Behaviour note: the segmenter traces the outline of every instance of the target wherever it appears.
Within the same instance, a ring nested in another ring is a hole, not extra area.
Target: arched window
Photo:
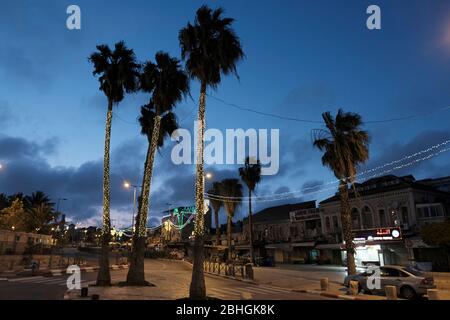
[[[364,206],[362,213],[363,230],[364,229],[374,228],[373,227],[373,216],[372,212],[368,206]]]
[[[357,230],[361,229],[361,225],[360,216],[358,209],[354,208],[353,208],[351,212],[352,222],[352,228],[353,230]]]

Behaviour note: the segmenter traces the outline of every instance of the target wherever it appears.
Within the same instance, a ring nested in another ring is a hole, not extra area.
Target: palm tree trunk
[[[105,136],[104,156],[103,179],[103,218],[102,237],[101,254],[99,264],[99,269],[97,279],[97,286],[111,286],[111,279],[109,267],[109,244],[111,235],[110,232],[111,227],[110,222],[110,141],[111,135],[112,113],[112,100],[109,99],[108,104],[108,108],[106,121]]]
[[[352,223],[351,214],[349,205],[349,201],[347,184],[341,180],[340,182],[339,189],[341,205],[341,220],[343,231],[343,236],[345,241],[345,245],[347,254],[347,269],[348,275],[356,274],[356,269],[354,253],[355,253],[355,248],[353,240]]]
[[[202,80],[199,103],[198,120],[198,131],[197,152],[196,156],[197,161],[196,166],[196,214],[194,232],[195,239],[192,276],[190,287],[190,299],[206,299],[206,291],[203,268],[204,259],[203,246],[204,224],[204,177],[203,154],[204,142],[205,120],[206,88],[206,83]]]
[[[154,160],[154,156],[156,152],[159,136],[161,117],[157,114],[154,119],[154,127],[153,127],[151,143],[148,147],[144,171],[144,176],[142,185],[141,198],[139,209],[136,219],[135,232],[133,236],[133,244],[131,256],[130,267],[127,276],[127,284],[132,285],[138,285],[143,286],[149,284],[145,279],[145,275],[144,258],[145,252],[147,231],[146,227],[147,223],[151,183]]]
[[[216,245],[220,245],[221,241],[220,242],[221,234],[219,218],[219,210],[215,210],[215,217],[216,235]]]
[[[251,191],[249,188],[249,215],[248,219],[249,223],[249,233],[250,251],[250,261],[253,265],[254,263],[254,257],[253,238],[252,219],[252,212]]]
[[[231,247],[232,224],[232,220],[230,215],[228,215],[227,220],[227,236],[228,254],[228,262],[232,260],[231,250],[232,246]]]

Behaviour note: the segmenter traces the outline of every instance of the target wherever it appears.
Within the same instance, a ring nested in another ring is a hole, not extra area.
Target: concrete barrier
[[[359,291],[359,282],[354,280],[350,280],[349,288],[350,290],[350,294],[354,296],[358,295]]]
[[[329,285],[328,278],[322,278],[321,277],[320,282],[321,291],[328,291],[329,289]]]
[[[385,292],[387,300],[396,300],[398,299],[397,295],[397,291],[395,286],[385,286]]]

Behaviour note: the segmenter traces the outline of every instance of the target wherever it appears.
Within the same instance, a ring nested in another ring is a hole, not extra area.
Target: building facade
[[[50,249],[55,244],[55,240],[49,235],[21,232],[17,232],[9,230],[0,230],[0,254],[13,254],[20,255],[25,253],[27,249],[32,249],[35,251],[41,251],[46,249]]]
[[[355,235],[356,253],[355,258],[358,266],[363,266],[369,264],[396,264],[407,265],[413,261],[432,265],[434,269],[438,269],[449,264],[447,258],[440,249],[428,246],[420,239],[420,230],[423,225],[435,222],[442,222],[450,216],[450,193],[441,190],[431,184],[415,180],[413,176],[399,177],[391,175],[373,179],[360,184],[355,184],[355,189],[350,191],[350,204],[352,219],[352,225]],[[321,256],[336,263],[339,259],[339,251],[343,263],[346,258],[343,250],[339,195],[337,194],[320,203],[322,218],[322,230],[326,243],[318,247]],[[401,232],[400,237],[378,237],[377,233],[383,234],[391,232],[397,229]],[[358,235],[369,235],[365,239]]]

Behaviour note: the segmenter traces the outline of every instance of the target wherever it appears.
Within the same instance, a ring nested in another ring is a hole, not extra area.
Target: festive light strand
[[[348,179],[352,178],[353,179],[366,175],[371,172],[375,172],[382,169],[405,161],[439,148],[446,145],[450,144],[450,139],[422,150],[409,155],[405,156],[400,159],[389,162],[371,169],[366,170],[355,175],[347,178]],[[294,194],[303,192],[309,190],[314,190],[323,186],[339,183],[340,180],[336,179],[322,184],[303,188],[298,190],[280,193],[264,196],[255,196],[251,199],[262,199],[282,196]],[[212,198],[216,200],[227,199],[235,199],[248,200],[248,196],[240,197],[227,197],[206,193],[205,194],[207,197],[212,196]]]
[[[450,148],[445,148],[429,155],[409,162],[384,171],[380,173],[375,174],[365,179],[371,179],[383,176],[393,171],[399,170],[403,168],[408,167],[417,163],[428,160],[450,150]],[[307,195],[315,194],[330,190],[335,189],[334,185],[333,187],[325,188],[319,190],[308,192],[303,193],[297,196],[293,195],[288,195],[281,197],[273,199],[269,199],[253,198],[254,202],[269,202],[285,200],[299,198],[303,197]],[[216,199],[216,195],[206,194],[206,197],[209,199],[222,201],[225,199],[217,198]],[[227,199],[227,201],[234,202],[241,202],[244,200],[235,198],[233,199]]]

